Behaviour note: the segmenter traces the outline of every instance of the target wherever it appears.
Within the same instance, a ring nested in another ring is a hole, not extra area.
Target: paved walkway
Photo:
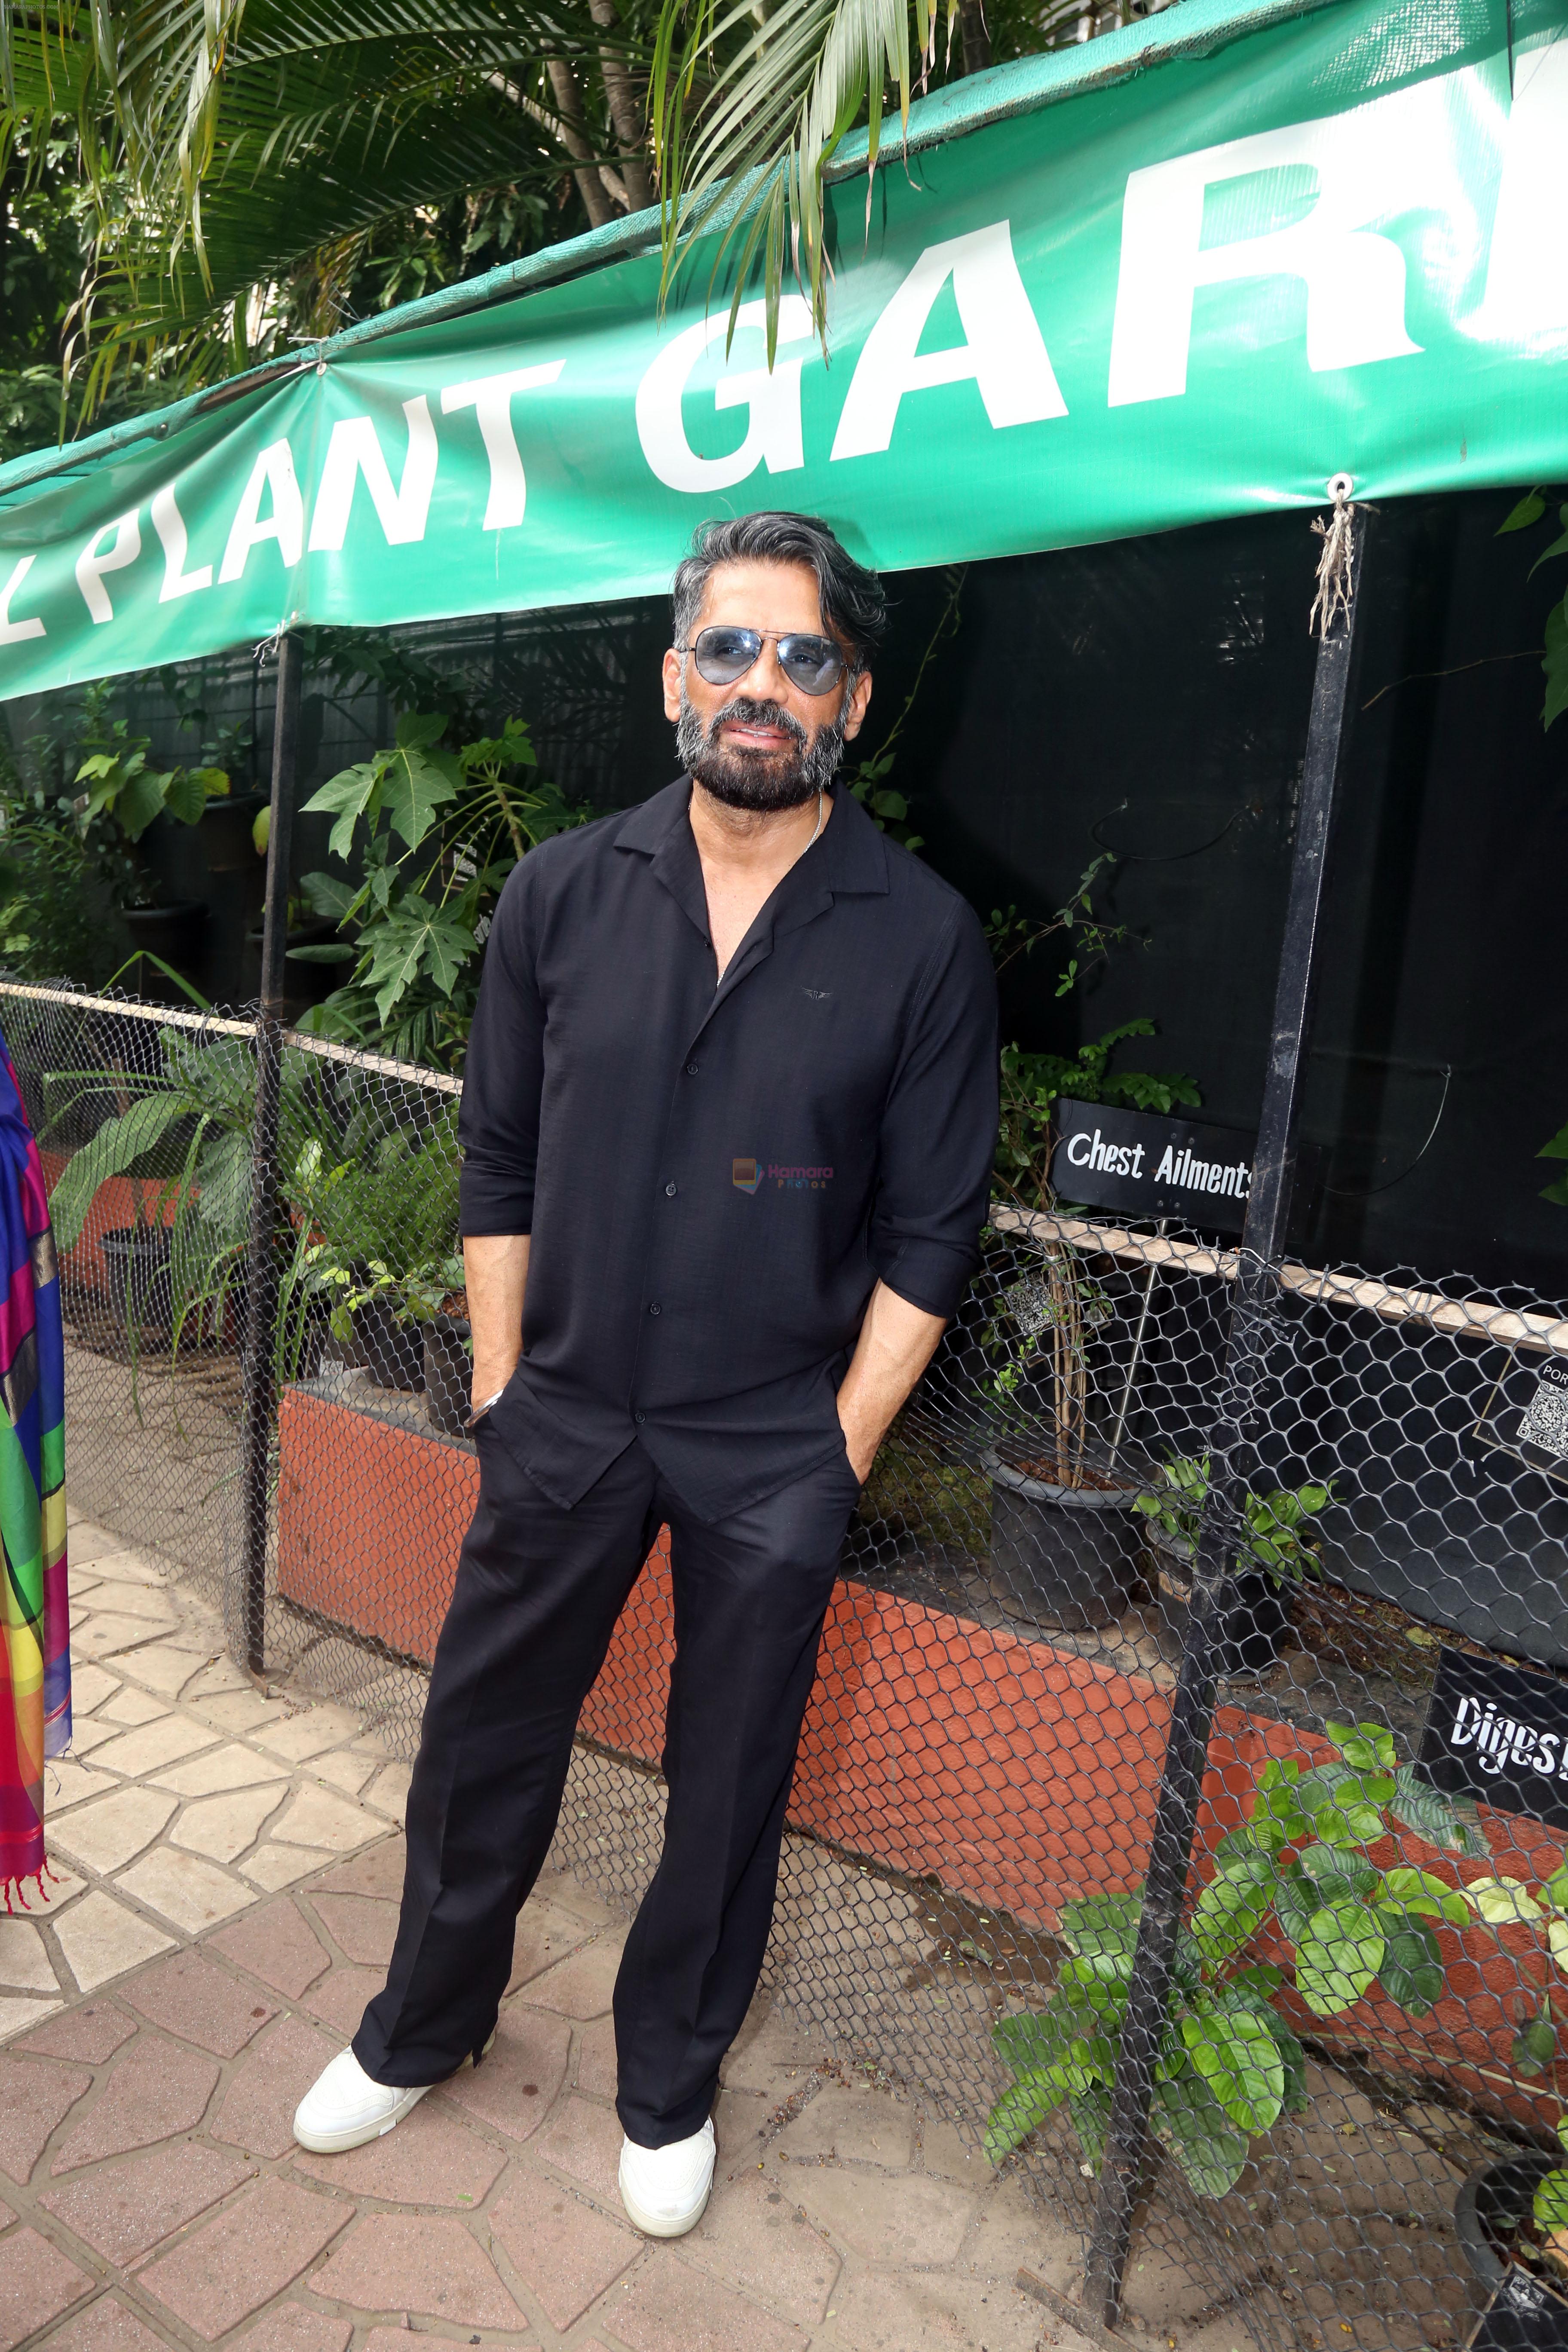
[[[58,1876],[46,1908],[0,1925],[0,2348],[47,2344],[53,2352],[152,2352],[154,2347],[244,2346],[246,2352],[399,2352],[410,2329],[452,2346],[519,2345],[566,2352],[1018,2352],[1079,2339],[1013,2284],[1020,2264],[1067,2287],[1077,2250],[1011,2179],[992,2176],[947,2124],[877,2084],[851,2080],[782,2012],[753,2014],[724,2072],[717,2189],[702,2226],[677,2245],[650,2245],[629,2230],[618,2208],[610,1994],[625,1925],[572,1881],[552,1880],[526,1908],[496,2050],[383,2141],[342,2158],[309,2158],[291,2141],[297,2098],[353,2029],[389,1954],[402,1873],[401,1818],[408,1775],[346,1709],[258,1693],[226,1657],[217,1620],[121,1540],[79,1522],[72,1528],[76,1738],[49,1793],[49,1842]],[[1176,2280],[1138,2281],[1152,2344],[1201,2300]],[[1247,2339],[1225,2321],[1181,2331],[1184,2352],[1235,2352]]]

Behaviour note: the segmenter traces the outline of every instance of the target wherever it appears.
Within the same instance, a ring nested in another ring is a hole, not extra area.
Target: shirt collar
[[[833,813],[822,835],[787,876],[837,895],[886,895],[889,887],[886,844],[875,823],[840,782],[833,787]],[[628,813],[615,834],[616,846],[645,854],[706,935],[706,906],[701,886],[700,868],[688,819],[691,788],[689,776],[684,776]],[[688,904],[691,882],[695,881],[695,905]]]

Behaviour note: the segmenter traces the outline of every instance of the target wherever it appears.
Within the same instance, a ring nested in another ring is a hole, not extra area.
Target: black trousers
[[[478,1427],[481,1489],[437,1652],[407,1811],[407,1860],[399,1927],[385,1989],[370,2003],[352,2046],[372,2079],[404,2087],[442,2080],[489,2039],[510,1972],[516,1918],[541,1870],[554,1831],[579,1712],[658,1527],[670,1525],[676,1644],[662,1762],[669,1790],[662,1857],[627,1938],[615,1994],[620,2118],[634,2143],[658,2147],[700,2130],[715,2097],[719,2067],[753,1995],[771,1925],[785,1807],[824,1617],[858,1484],[843,1449],[785,1489],[714,1526],[696,1520],[636,1441],[570,1512],[548,1502],[486,1421]]]

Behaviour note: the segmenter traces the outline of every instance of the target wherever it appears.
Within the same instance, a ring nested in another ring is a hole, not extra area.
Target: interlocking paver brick
[[[144,2018],[220,2058],[233,2058],[277,2012],[277,2008],[195,1951],[181,1951],[142,1973],[126,1989],[125,1998]]]
[[[982,2152],[970,2141],[966,2140],[950,2122],[927,2116],[921,2130],[921,2168],[928,2173],[968,2186],[986,2186],[995,2178]]]
[[[338,2156],[296,2158],[296,2168],[353,2195],[372,2197],[392,2203],[474,2210],[481,2201],[508,2161],[505,2155],[425,2101],[394,2131],[358,2149]]]
[[[613,2204],[618,2200],[617,2180],[623,2130],[613,2111],[573,2095],[552,2115],[535,2143],[536,2152],[547,2161],[582,2182],[602,2200]]]
[[[166,1702],[146,1692],[129,1685],[118,1686],[115,1696],[106,1700],[100,1709],[100,1720],[113,1723],[122,1728],[136,1727],[169,1716],[170,1710]]]
[[[381,1843],[338,1866],[320,1881],[319,1893],[349,1894],[395,1903],[401,1900],[405,1875],[406,1849],[403,1837],[383,1837]]]
[[[866,2272],[847,2282],[837,2302],[839,2335],[858,2352],[949,2352],[953,2346],[984,2346],[986,2352],[1035,2352],[1042,2338],[1042,2307],[1004,2280],[989,2284],[948,2278],[917,2278]],[[1054,2337],[1067,2333],[1053,2326]]]
[[[233,2352],[345,2352],[353,2333],[353,2322],[326,2316],[291,2302],[278,2306],[238,2339]],[[396,2352],[411,2352],[406,2336]]]
[[[275,1785],[280,1791],[288,1777],[286,1768],[238,1744],[224,1744],[153,1776],[157,1785],[189,1798],[199,1798],[264,1784]]]
[[[111,2294],[104,2296],[70,2319],[60,2331],[49,2339],[49,2352],[164,2352],[171,2339],[156,2333]]]
[[[58,2011],[63,2005],[61,2000],[26,1995],[0,1994],[0,2043],[25,2033],[33,2024]]]
[[[57,1977],[37,1925],[30,1920],[0,1916],[0,1986],[8,1990],[52,1992],[58,1991]]]
[[[975,2202],[971,2193],[919,2174],[894,2178],[805,2164],[792,2167],[773,2182],[787,2196],[798,2200],[811,2220],[858,2253],[879,2263],[925,2265],[944,2264],[955,2260]]]
[[[283,1843],[344,1853],[353,1851],[381,1833],[376,1821],[354,1803],[315,1783],[298,1783],[286,1809],[269,1827],[269,1838]]]
[[[816,2095],[780,2137],[779,2146],[793,2158],[821,2158],[869,2163],[887,2170],[902,2171],[909,2166],[913,2147],[913,2114],[884,2092],[857,2088],[829,2088]]]
[[[67,1962],[81,1991],[92,1991],[172,1947],[174,1939],[103,1890],[93,1889],[59,1918],[56,1932]]]
[[[680,2255],[710,2274],[751,2294],[809,2329],[821,2322],[838,2277],[840,2264],[836,2252],[802,2217],[797,2207],[755,2171],[734,2181],[718,2185],[700,2224],[681,2242]]]
[[[305,2006],[343,2041],[351,2040],[357,2030],[367,2002],[382,1990],[385,1980],[385,1969],[340,1965],[310,1990]]]
[[[170,1833],[170,1843],[222,1863],[231,1862],[254,1843],[265,1822],[286,1798],[287,1782],[271,1782],[258,1787],[231,1790],[189,1803]]]
[[[399,1916],[395,1906],[357,1895],[315,1893],[311,1904],[317,1916],[348,1960],[384,1969],[390,1960]]]
[[[333,1858],[323,1849],[275,1844],[265,1842],[237,1865],[244,1874],[265,1891],[273,1894],[311,1874]]]
[[[17,2219],[16,2210],[0,2199],[0,2231],[7,2228]]]
[[[233,2352],[345,2352],[353,2333],[353,2322],[325,2315],[291,2302],[279,2305],[237,2340]],[[405,2336],[397,2352],[409,2352],[408,2337]]]
[[[301,2021],[286,2016],[247,2051],[226,2087],[211,2128],[211,2137],[252,2155],[269,2158],[281,2158],[293,2147],[292,2117],[300,2100],[340,2046]]]
[[[258,1691],[248,1689],[191,1701],[191,1710],[203,1719],[232,1734],[252,1737],[257,1730],[285,1719],[289,1711],[281,1701],[268,1701]]]
[[[225,1928],[209,1938],[212,1947],[290,2000],[297,2000],[330,1964],[329,1956],[292,1900],[279,1900],[255,1911],[244,1921]]]
[[[95,1752],[95,1767],[132,1778],[170,1766],[215,1743],[215,1732],[178,1712],[171,1712],[124,1733]]]
[[[79,2067],[46,2059],[18,2057],[9,2052],[0,2055],[0,2169],[19,2185],[26,2186],[49,2137],[92,2084],[92,2074]]]
[[[121,1784],[114,1773],[90,1767],[75,1757],[65,1757],[48,1768],[46,1784],[47,1809],[51,1822],[71,1808],[98,1794],[109,1792]]]
[[[107,1669],[93,1664],[85,1663],[79,1668],[73,1664],[71,1692],[73,1726],[78,1718],[92,1712],[115,1695],[121,1687],[119,1677]],[[74,1572],[71,1580],[76,1581]]]
[[[344,1795],[352,1798],[358,1795],[379,1768],[379,1759],[373,1757],[358,1755],[347,1750],[338,1750],[316,1757],[310,1763],[310,1773]]]
[[[341,1708],[318,1705],[289,1715],[261,1728],[256,1736],[259,1744],[291,1764],[300,1764],[353,1738],[361,1728],[359,1717]]]
[[[249,1906],[257,1898],[252,1888],[218,1867],[190,1853],[162,1846],[148,1853],[121,1874],[118,1884],[185,1932],[196,1935]]]
[[[278,2179],[264,2179],[241,2195],[221,2216],[139,2273],[139,2284],[206,2341],[214,2341],[279,2294],[301,2274],[353,2216],[353,2208]]]
[[[539,2179],[515,2175],[488,2217],[493,2233],[520,2276],[557,2328],[566,2331],[636,2259],[645,2242],[634,2231],[602,2216],[573,2196]]]
[[[570,2046],[570,2030],[561,2020],[512,2006],[502,2012],[493,2049],[478,2068],[464,2070],[442,2086],[437,2097],[453,2101],[479,2119],[518,2141],[530,2137],[546,2116],[564,2078]]]
[[[387,1764],[363,1792],[363,1801],[387,1820],[401,1828],[405,1822],[411,1780],[410,1768],[405,1764],[395,1761]]]
[[[47,2023],[15,2045],[18,2050],[92,2065],[102,2063],[138,2030],[135,2021],[111,2001],[86,2001]]]
[[[617,2062],[613,2017],[598,2019],[581,2030],[577,2039],[576,2087],[589,2096],[614,2099],[617,2087]]]
[[[111,2156],[151,2146],[200,2124],[218,2081],[220,2069],[209,2056],[145,2032],[119,2057],[108,2084],[93,2106],[68,2133],[50,2167],[54,2178]]]
[[[79,2237],[122,2268],[212,2206],[250,2176],[253,2168],[237,2157],[222,2154],[187,2138],[158,2146],[119,2165],[107,2166],[46,2193],[39,2201]]]
[[[527,1984],[527,2002],[584,2021],[608,2012],[621,1958],[621,1937],[605,1936]]]
[[[0,2352],[15,2352],[15,2348],[31,2345],[46,2325],[97,2284],[30,2227],[22,2227],[0,2239]]]
[[[537,1977],[586,1942],[594,1931],[552,1901],[535,1893],[519,1915],[514,1941],[512,1967],[507,1989],[509,1992]]]
[[[92,1659],[116,1655],[121,1661],[134,1645],[147,1641],[153,1629],[147,1622],[126,1614],[96,1613],[79,1627],[73,1624],[71,1645],[73,1656],[79,1654]]]
[[[625,2289],[617,2289],[604,2315],[604,2324],[636,2352],[805,2352],[808,2339],[792,2324],[771,2315],[738,2294],[677,2261],[639,2268]]]
[[[372,2329],[364,2341],[363,2352],[409,2352],[409,2336],[401,2326],[395,2327],[383,2326]],[[421,2330],[421,2352],[424,2347],[436,2347],[436,2352],[447,2352],[447,2347],[455,2347],[460,2344],[466,2348],[478,2340],[471,2336],[457,2337],[437,2335]],[[525,2339],[516,2338],[520,2346]]]
[[[152,1789],[127,1787],[76,1808],[52,1833],[51,1843],[73,1861],[100,1873],[114,1871],[128,1864],[160,1833],[175,1810],[176,1801],[172,1794]]]
[[[338,2299],[366,2312],[411,2312],[479,2327],[526,2328],[528,2321],[461,2221],[428,2215],[373,2214],[366,2217],[310,2279],[311,2291],[324,2299]]]

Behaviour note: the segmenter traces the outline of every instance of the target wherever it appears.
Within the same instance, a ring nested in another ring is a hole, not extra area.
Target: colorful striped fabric
[[[64,1475],[63,1339],[58,1271],[40,1160],[10,1060],[0,1039],[0,1384],[5,1410],[0,1416],[0,1887],[8,1911],[28,1878],[37,1879],[44,1867],[44,1764],[69,1743],[71,1728]]]

